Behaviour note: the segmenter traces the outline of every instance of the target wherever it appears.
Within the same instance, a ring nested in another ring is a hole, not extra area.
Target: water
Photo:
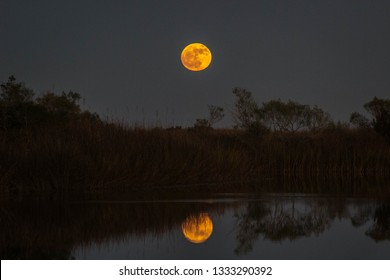
[[[217,194],[204,197],[188,196],[183,198],[112,200],[106,200],[59,202],[8,202],[2,205],[0,214],[2,227],[0,238],[0,252],[2,259],[153,259],[390,259],[390,200],[386,198],[363,198],[340,196],[293,194]]]

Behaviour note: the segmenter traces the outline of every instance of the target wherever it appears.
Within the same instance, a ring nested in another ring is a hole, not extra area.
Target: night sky
[[[353,111],[363,112],[362,105],[374,97],[390,98],[390,0],[292,0],[288,1],[266,0],[211,0],[205,1],[167,0],[67,1],[45,0],[0,0],[0,79],[3,83],[11,74],[40,94],[50,90],[58,93],[71,90],[78,92],[85,98],[84,108],[100,114],[133,123],[191,126],[196,118],[207,117],[207,105],[212,104],[224,107],[228,112],[222,125],[228,126],[232,124],[230,112],[233,108],[234,100],[232,88],[236,86],[244,87],[251,91],[258,103],[280,98],[285,101],[289,99],[302,103],[319,106],[330,113],[335,120],[347,121]],[[190,72],[183,67],[180,60],[181,51],[188,43],[199,42],[209,47],[213,55],[213,60],[209,68],[201,72]]]

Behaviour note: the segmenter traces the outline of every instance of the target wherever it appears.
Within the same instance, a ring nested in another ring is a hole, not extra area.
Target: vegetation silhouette
[[[81,94],[70,91],[68,93],[62,92],[61,96],[51,92],[47,92],[41,96],[36,98],[34,91],[26,87],[23,83],[17,82],[15,76],[10,76],[7,82],[1,84],[0,103],[0,129],[3,131],[26,129],[30,129],[37,126],[54,125],[62,125],[76,119],[84,119],[92,121],[99,121],[99,116],[88,111],[82,111],[79,105]]]
[[[1,84],[0,107],[0,193],[16,195],[31,194],[37,195],[52,192],[62,195],[71,192],[89,193],[101,190],[152,190],[157,186],[174,186],[171,191],[189,191],[191,185],[227,185],[232,182],[248,182],[267,179],[286,178],[291,181],[301,178],[312,178],[317,181],[339,178],[345,181],[363,180],[388,182],[390,175],[390,143],[387,139],[388,131],[389,100],[374,99],[364,106],[374,116],[371,121],[362,121],[361,117],[352,119],[352,123],[367,123],[361,127],[350,127],[346,124],[335,124],[327,113],[316,106],[305,105],[290,101],[272,100],[259,105],[248,90],[234,87],[233,93],[236,98],[233,113],[236,129],[212,129],[213,125],[224,117],[223,107],[209,106],[209,117],[197,122],[195,128],[177,129],[130,127],[118,122],[102,121],[97,114],[81,109],[79,103],[81,95],[72,91],[58,95],[50,91],[36,98],[34,92],[11,76],[7,82]]]
[[[333,122],[329,114],[317,106],[304,105],[290,100],[288,102],[284,102],[279,99],[266,102],[264,102],[260,105],[254,100],[250,91],[242,88],[234,88],[232,93],[236,96],[235,109],[233,113],[236,127],[245,129],[256,132],[267,131],[291,132],[307,130],[312,131],[328,128],[333,126]]]
[[[366,233],[369,236],[378,242],[378,241],[389,240],[390,238],[390,204],[388,203],[384,203],[375,209],[373,216],[375,223],[370,227]]]
[[[356,126],[362,128],[372,128],[379,134],[383,136],[386,140],[390,142],[390,99],[381,99],[374,97],[371,101],[365,104],[364,105],[365,110],[370,114],[372,119],[370,120],[362,114],[356,112],[352,113],[350,118],[350,122]]]
[[[102,121],[97,114],[80,108],[81,95],[73,91],[59,93],[47,92],[39,96],[12,76],[0,86],[0,221],[3,229],[0,233],[0,258],[5,259],[70,259],[75,248],[102,244],[108,240],[122,240],[132,236],[161,236],[168,231],[179,229],[187,217],[193,217],[203,213],[221,213],[231,205],[214,203],[208,204],[187,203],[183,204],[157,203],[147,206],[140,204],[86,204],[84,199],[103,194],[105,198],[118,195],[123,201],[126,192],[129,200],[141,199],[145,196],[156,198],[177,193],[204,194],[233,192],[264,193],[272,192],[329,194],[367,196],[387,196],[390,191],[390,100],[375,98],[364,105],[371,118],[355,112],[351,116],[351,125],[336,123],[321,108],[290,101],[272,100],[258,105],[248,89],[233,88],[235,99],[233,113],[235,129],[214,129],[213,126],[225,116],[224,108],[209,105],[209,117],[197,120],[193,128],[146,128],[142,126],[129,127],[119,122]],[[385,203],[362,208],[351,216],[348,212],[343,201],[337,204],[317,203],[300,212],[290,201],[276,201],[266,204],[248,204],[244,212],[238,212],[237,254],[247,254],[252,250],[254,242],[261,237],[277,242],[321,234],[337,217],[348,218],[355,227],[371,223],[366,235],[378,242],[390,239],[389,205]],[[71,203],[75,198],[81,199],[82,203]],[[47,202],[53,198],[58,200],[52,204]],[[10,198],[22,199],[20,203]]]
[[[235,252],[238,255],[245,255],[252,251],[255,243],[258,239],[268,240],[272,242],[281,242],[287,240],[291,241],[311,236],[318,236],[327,230],[332,225],[335,220],[349,220],[353,226],[358,227],[371,222],[371,225],[365,234],[376,241],[390,240],[390,222],[389,218],[390,210],[390,205],[386,202],[378,202],[374,204],[362,205],[358,201],[353,204],[349,203],[344,197],[338,199],[330,198],[322,198],[306,200],[301,198],[287,198],[283,199],[277,198],[260,203],[248,203],[245,210],[236,214],[237,224],[237,233],[236,237],[238,242]],[[351,212],[347,206],[354,206],[355,210]]]
[[[224,115],[224,109],[221,107],[213,105],[208,105],[209,115],[209,117],[207,118],[196,119],[196,121],[194,125],[194,128],[201,129],[205,129],[210,128],[215,124],[223,119]]]
[[[324,231],[330,226],[331,222],[329,215],[329,210],[324,208],[319,205],[308,205],[302,210],[294,205],[298,202],[294,199],[289,200],[276,200],[266,203],[248,203],[246,211],[237,215],[238,223],[238,229],[237,234],[238,246],[235,251],[236,255],[245,254],[251,251],[256,240],[261,236],[266,239],[277,242],[287,239],[291,241],[300,238],[309,236],[313,234],[317,236]]]

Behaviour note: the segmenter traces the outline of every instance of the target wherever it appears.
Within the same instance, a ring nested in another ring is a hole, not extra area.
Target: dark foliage
[[[0,103],[0,128],[3,130],[12,130],[45,125],[50,124],[54,125],[63,124],[77,118],[88,118],[98,120],[99,118],[97,114],[93,114],[87,111],[82,111],[79,105],[80,98],[80,94],[71,91],[67,93],[63,92],[60,96],[52,92],[48,92],[39,97],[35,98],[35,93],[30,89],[26,87],[23,83],[17,82],[14,76],[10,76],[7,82],[1,84]]]

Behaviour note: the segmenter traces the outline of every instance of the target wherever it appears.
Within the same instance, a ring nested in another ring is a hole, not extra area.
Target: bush
[[[6,83],[1,83],[0,104],[0,128],[3,130],[19,129],[38,125],[49,124],[63,124],[77,118],[85,118],[93,120],[99,120],[98,115],[86,111],[82,111],[79,104],[81,98],[80,94],[71,91],[67,93],[64,92],[60,95],[50,92],[48,92],[37,98],[34,98],[35,94],[32,90],[28,88],[22,83],[16,82],[15,76],[11,76]]]

